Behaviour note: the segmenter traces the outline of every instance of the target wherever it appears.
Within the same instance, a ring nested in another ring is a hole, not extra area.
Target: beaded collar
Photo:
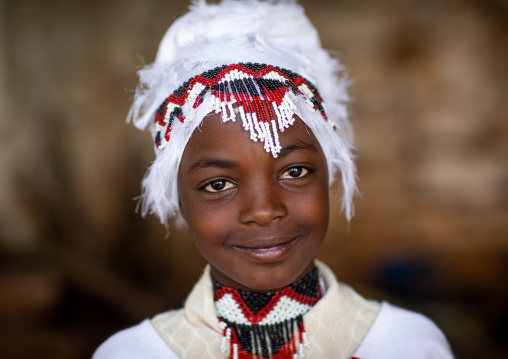
[[[229,341],[230,352],[229,359],[250,358],[269,358],[273,359],[304,358],[303,347],[311,347],[306,335],[303,321],[303,317],[322,296],[323,292],[319,281],[317,268],[314,268],[309,274],[291,285],[279,290],[265,293],[243,291],[224,286],[213,279],[215,307],[223,333],[221,352],[225,353],[227,349],[227,342]]]
[[[245,130],[249,131],[251,140],[264,142],[264,149],[276,158],[281,148],[278,136],[278,131],[282,132],[294,122],[293,115],[296,110],[296,96],[303,96],[308,107],[314,111],[319,111],[326,121],[326,116],[323,102],[316,88],[306,79],[292,71],[271,65],[247,62],[220,66],[196,76],[187,81],[170,95],[159,107],[155,115],[155,141],[157,148],[161,150],[165,148],[170,138],[173,122],[176,118],[183,123],[185,120],[183,106],[192,104],[194,110],[203,103],[206,94],[210,93],[212,97],[211,110],[222,114],[222,121],[235,121],[236,115],[233,105],[236,104]]]

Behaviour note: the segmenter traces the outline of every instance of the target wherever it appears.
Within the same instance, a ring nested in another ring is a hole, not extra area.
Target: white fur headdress
[[[235,118],[232,112],[240,113],[246,129],[251,131],[251,138],[256,137],[263,141],[268,152],[277,155],[275,136],[290,124],[293,113],[298,115],[316,136],[326,156],[331,184],[340,171],[343,190],[342,207],[348,219],[353,215],[352,198],[356,189],[356,168],[353,160],[350,127],[345,103],[348,99],[345,80],[336,77],[343,67],[321,47],[317,32],[305,15],[302,7],[294,1],[223,0],[220,4],[207,4],[205,0],[197,0],[190,6],[190,11],[172,24],[161,41],[155,62],[139,71],[140,80],[128,118],[141,130],[149,127],[156,140],[156,158],[143,179],[142,214],[153,213],[166,225],[168,218],[178,213],[177,174],[184,149],[192,134],[204,117],[214,110],[221,112],[223,121]],[[258,78],[249,91],[251,101],[253,92],[273,104],[280,128],[267,125],[262,129],[257,128],[257,121],[251,122],[256,110],[250,111],[241,98],[229,94],[235,93],[234,80],[246,81],[251,77]],[[285,92],[275,91],[272,97],[266,95],[268,88],[275,89],[264,82],[273,80],[276,88],[285,86]],[[250,71],[262,71],[261,76]],[[215,78],[211,83],[207,82],[209,77]],[[238,104],[233,111],[232,102]]]

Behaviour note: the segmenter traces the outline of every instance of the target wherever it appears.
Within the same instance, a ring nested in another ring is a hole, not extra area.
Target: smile
[[[256,262],[277,262],[283,260],[288,256],[295,245],[299,237],[288,239],[280,239],[262,240],[254,242],[245,246],[233,246],[233,248],[249,259]]]

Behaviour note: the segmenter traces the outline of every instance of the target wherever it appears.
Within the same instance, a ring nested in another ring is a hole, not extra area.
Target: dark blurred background
[[[96,346],[116,331],[164,310],[179,307],[205,265],[187,234],[172,227],[170,238],[155,218],[141,219],[135,212],[140,180],[153,157],[151,137],[124,123],[137,80],[136,67],[153,60],[158,43],[169,24],[186,10],[187,1],[135,0],[0,0],[0,358],[88,359]],[[361,197],[356,197],[356,216],[348,225],[335,204],[328,237],[318,256],[332,267],[340,279],[356,287],[365,296],[386,300],[427,314],[445,331],[458,358],[508,358],[508,99],[508,1],[498,0],[384,0],[307,0],[302,2],[321,35],[324,47],[337,51],[351,78],[351,114],[356,133]]]

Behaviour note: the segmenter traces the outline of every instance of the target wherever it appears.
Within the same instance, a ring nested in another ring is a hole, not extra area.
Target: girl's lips
[[[297,241],[298,237],[297,237],[282,241],[269,241],[265,244],[257,243],[250,246],[233,246],[233,249],[237,250],[243,255],[247,257],[251,260],[258,262],[275,262],[283,260],[291,251],[295,245]]]

